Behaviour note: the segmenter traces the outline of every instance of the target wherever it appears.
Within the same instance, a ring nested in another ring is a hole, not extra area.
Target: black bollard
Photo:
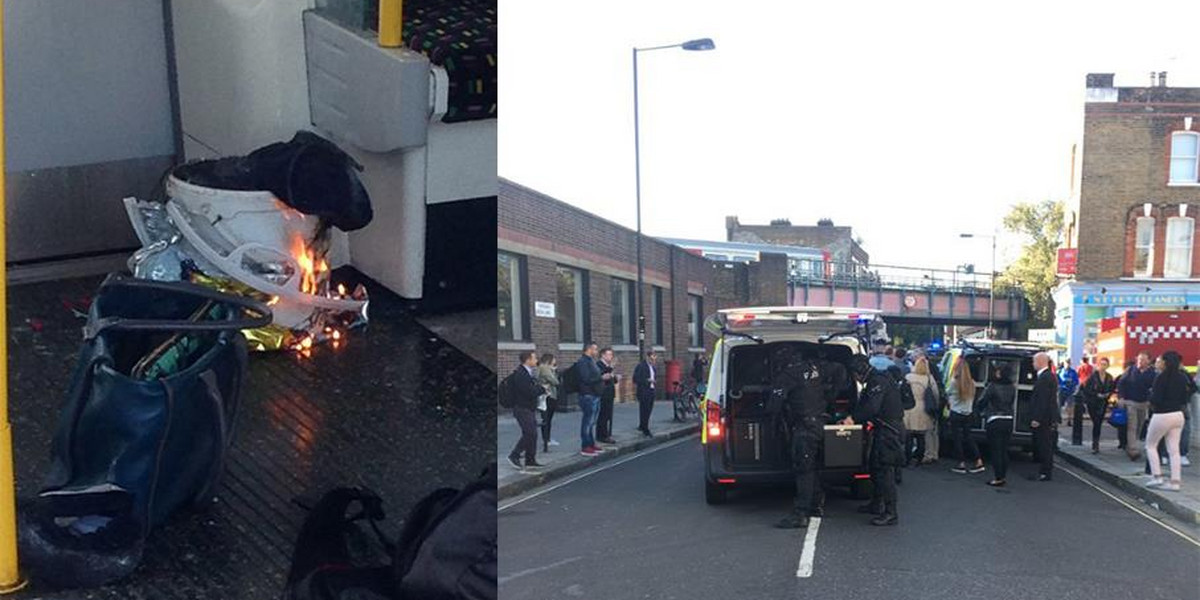
[[[1083,405],[1080,399],[1077,397],[1073,399],[1072,445],[1079,446],[1083,444]]]

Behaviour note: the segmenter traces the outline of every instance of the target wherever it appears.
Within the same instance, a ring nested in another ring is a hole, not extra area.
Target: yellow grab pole
[[[7,325],[6,321],[7,301],[5,215],[6,200],[5,189],[4,118],[3,21],[3,0],[0,0],[0,594],[9,594],[25,587],[18,568],[16,516],[15,509],[15,487],[12,434],[8,416],[8,392]]]
[[[402,8],[403,0],[379,0],[378,44],[382,47],[400,47],[402,43]]]

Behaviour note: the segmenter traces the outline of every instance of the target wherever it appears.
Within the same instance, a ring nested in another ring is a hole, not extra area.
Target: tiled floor
[[[296,495],[318,493],[336,485],[364,485],[379,492],[387,504],[392,532],[413,502],[439,486],[461,486],[495,459],[495,379],[491,371],[415,321],[387,291],[369,282],[371,325],[350,334],[344,348],[317,348],[309,359],[286,353],[251,354],[247,389],[237,424],[237,436],[217,502],[207,511],[181,514],[151,536],[142,566],[129,580],[96,590],[52,592],[35,586],[16,597],[57,599],[92,598],[187,598],[254,599],[278,597],[283,587],[293,543],[305,513],[291,502]],[[71,304],[85,305],[101,278],[86,278],[16,286],[9,289],[10,398],[19,496],[36,493],[49,458],[50,441],[78,350],[83,319],[72,313]]]

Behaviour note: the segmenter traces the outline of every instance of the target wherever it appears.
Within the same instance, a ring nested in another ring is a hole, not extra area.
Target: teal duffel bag
[[[50,467],[39,495],[20,504],[20,538],[23,561],[36,579],[60,588],[98,585],[128,575],[140,561],[143,544],[150,531],[182,507],[211,500],[232,438],[233,426],[246,372],[247,348],[240,330],[270,324],[272,312],[260,303],[188,283],[148,281],[111,276],[102,283],[90,310],[83,347],[53,442]]]

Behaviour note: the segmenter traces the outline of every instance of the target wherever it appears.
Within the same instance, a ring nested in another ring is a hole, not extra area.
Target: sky
[[[724,240],[726,215],[737,215],[742,223],[764,224],[775,218],[789,218],[793,224],[814,224],[823,216],[853,227],[875,264],[947,268],[970,262],[987,272],[992,252],[987,239],[959,239],[959,232],[990,233],[1012,204],[1070,197],[1071,145],[1081,141],[1085,73],[1115,72],[1117,86],[1148,86],[1150,71],[1167,71],[1170,87],[1200,87],[1200,2],[853,2],[614,0],[596,3],[573,0],[506,0],[501,4],[499,175],[632,228],[635,222],[632,48],[671,44],[707,36],[715,41],[714,51],[656,50],[638,55],[643,231],[655,236]],[[1019,254],[1020,237],[1000,232],[1000,268]]]

